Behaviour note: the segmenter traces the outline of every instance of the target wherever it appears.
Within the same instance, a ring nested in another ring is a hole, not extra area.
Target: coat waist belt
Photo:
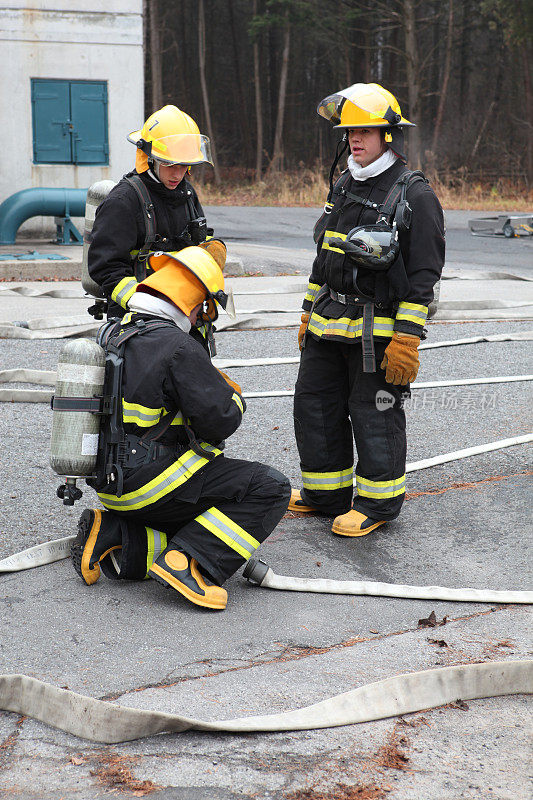
[[[376,372],[376,365],[373,334],[374,315],[375,303],[368,297],[339,293],[328,287],[331,299],[344,305],[361,306],[363,313],[363,320],[361,340],[362,348],[363,368],[363,372],[367,372],[372,373]]]

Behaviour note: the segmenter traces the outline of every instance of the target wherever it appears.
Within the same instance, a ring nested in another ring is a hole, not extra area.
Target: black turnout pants
[[[287,509],[290,493],[290,483],[284,475],[272,467],[256,462],[226,458],[221,454],[211,461],[174,493],[156,504],[131,512],[107,512],[105,517],[116,517],[122,528],[121,578],[140,579],[146,576],[150,550],[150,541],[155,533],[164,532],[167,546],[174,546],[196,559],[202,569],[215,583],[220,584],[237,571],[274,529]]]
[[[347,512],[351,507],[376,520],[392,520],[398,516],[405,496],[406,437],[403,399],[409,387],[398,387],[386,382],[384,370],[379,367],[389,340],[374,338],[377,369],[376,373],[363,373],[361,344],[320,340],[308,335],[302,353],[294,400],[294,423],[303,481],[302,498],[326,514],[333,516]],[[357,451],[356,480],[357,492],[353,498],[353,444],[354,438]]]

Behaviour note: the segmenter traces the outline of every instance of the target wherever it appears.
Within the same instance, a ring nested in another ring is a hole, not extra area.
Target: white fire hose
[[[455,589],[437,586],[417,586],[376,582],[306,578],[278,575],[261,559],[249,559],[242,575],[251,583],[264,588],[291,591],[353,595],[392,597],[399,598],[441,600],[455,602],[477,602],[503,604],[512,603],[533,604],[533,591],[493,590],[466,588]]]
[[[84,739],[110,744],[129,741],[162,733],[177,733],[187,731],[246,733],[318,729],[366,722],[438,707],[459,699],[467,700],[533,692],[533,660],[523,660],[461,665],[398,675],[345,692],[300,709],[273,714],[224,720],[207,721],[175,714],[128,708],[75,693],[24,675],[0,675],[0,709],[27,716]]]

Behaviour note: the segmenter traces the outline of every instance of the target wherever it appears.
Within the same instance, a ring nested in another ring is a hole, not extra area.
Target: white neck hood
[[[130,299],[128,303],[128,309],[133,312],[143,312],[155,315],[172,321],[182,330],[186,333],[190,333],[191,323],[186,315],[172,303],[160,297],[155,296],[142,291],[136,291]]]
[[[366,167],[363,167],[356,163],[351,154],[348,159],[348,167],[353,178],[358,181],[363,181],[369,178],[377,176],[392,166],[399,157],[394,152],[388,148],[380,157]]]

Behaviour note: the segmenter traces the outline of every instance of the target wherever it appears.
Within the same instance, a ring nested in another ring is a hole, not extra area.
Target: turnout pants
[[[327,515],[335,516],[347,512],[351,507],[376,520],[392,520],[398,516],[405,496],[406,431],[402,396],[408,392],[408,387],[398,387],[386,382],[384,371],[379,368],[388,340],[374,339],[377,368],[375,373],[363,373],[361,343],[346,344],[308,336],[302,353],[294,400],[294,423],[303,481],[302,498]],[[358,457],[355,473],[357,492],[353,498],[353,444],[354,438]]]
[[[222,454],[211,461],[186,483],[183,491],[177,491],[156,504],[131,512],[105,511],[106,524],[120,526],[121,545],[119,578],[142,579],[153,562],[165,547],[172,544],[197,560],[203,572],[219,585],[239,569],[273,530],[287,509],[290,493],[290,483],[283,474],[271,467],[260,463],[226,458]]]

